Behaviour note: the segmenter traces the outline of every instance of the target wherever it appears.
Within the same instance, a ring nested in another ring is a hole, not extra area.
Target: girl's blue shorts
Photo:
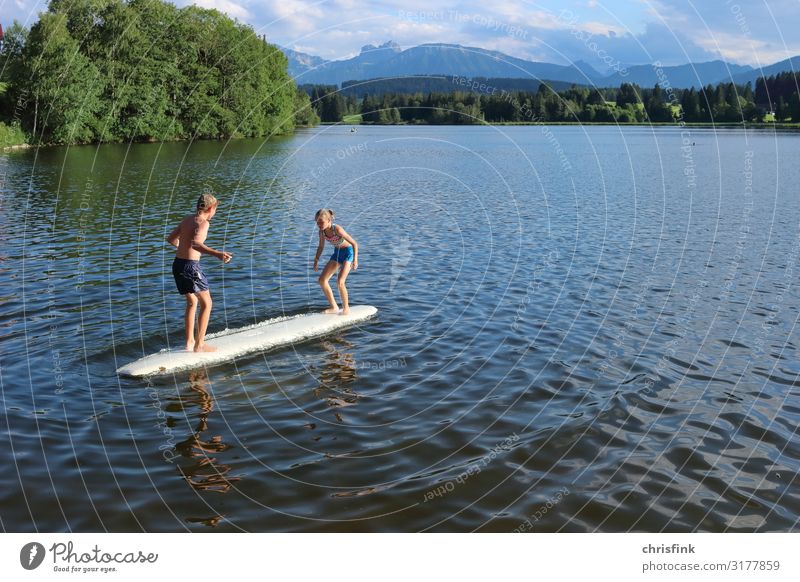
[[[354,258],[354,251],[352,245],[347,247],[339,248],[334,249],[334,251],[329,260],[331,261],[335,261],[340,264],[344,263],[346,261],[352,262]]]

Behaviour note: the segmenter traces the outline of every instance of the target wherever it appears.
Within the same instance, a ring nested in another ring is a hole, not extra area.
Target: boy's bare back
[[[199,260],[202,254],[192,246],[198,243],[203,244],[207,238],[209,227],[209,221],[202,217],[195,215],[187,215],[177,227],[179,239],[176,254],[178,258],[190,260]]]

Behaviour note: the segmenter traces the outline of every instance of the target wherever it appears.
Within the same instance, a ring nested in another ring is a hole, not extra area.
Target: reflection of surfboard
[[[188,352],[184,349],[176,350],[165,350],[145,357],[121,367],[117,370],[118,374],[129,376],[143,376],[168,373],[213,365],[232,360],[244,354],[287,345],[313,337],[317,337],[371,318],[377,313],[377,308],[370,306],[351,306],[349,315],[331,315],[315,313],[270,320],[241,329],[225,331],[207,336],[207,343],[218,348],[217,352],[201,353]]]

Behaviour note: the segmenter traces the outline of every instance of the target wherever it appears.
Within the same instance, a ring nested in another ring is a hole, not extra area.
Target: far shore
[[[374,126],[386,127],[395,126],[445,126],[449,127],[506,126],[617,126],[626,127],[631,126],[654,127],[685,127],[708,128],[728,128],[800,130],[800,123],[758,123],[724,122],[715,123],[703,122],[686,122],[682,123],[672,122],[582,122],[578,121],[572,122],[561,121],[531,122],[485,122],[470,124],[438,124],[416,123],[385,124],[350,122],[344,121],[340,122],[324,122],[319,125]]]
[[[487,122],[472,124],[438,124],[416,123],[382,124],[351,122],[323,122],[318,125],[325,126],[352,126],[397,127],[401,126],[458,127],[505,126],[599,126],[681,128],[740,129],[766,129],[795,131],[800,130],[800,123],[747,123],[725,122],[718,123],[696,122],[677,123],[663,122],[626,122],[622,123],[608,122],[567,122],[563,121],[545,122]],[[0,151],[22,150],[34,147],[60,147],[60,144],[41,144],[37,146],[25,143],[0,146]],[[198,141],[219,141],[223,139],[247,139],[249,138],[205,138],[201,140],[171,140],[171,143]],[[130,142],[106,142],[102,143],[73,144],[68,147],[127,143]],[[151,140],[139,140],[132,143],[162,143]],[[313,126],[297,126],[296,129],[308,129]]]

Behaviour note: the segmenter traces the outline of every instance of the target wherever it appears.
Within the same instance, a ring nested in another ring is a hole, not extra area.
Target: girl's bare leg
[[[346,315],[350,313],[348,292],[346,286],[346,280],[351,268],[351,261],[344,261],[338,275],[338,289],[343,307],[342,314]]]
[[[338,313],[338,308],[331,288],[329,284],[329,280],[335,272],[339,264],[335,261],[329,261],[318,279],[318,281],[331,307],[323,312],[329,314],[333,314]]]

